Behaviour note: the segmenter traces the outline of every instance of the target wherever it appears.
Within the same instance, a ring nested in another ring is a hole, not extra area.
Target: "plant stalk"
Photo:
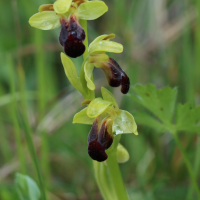
[[[116,149],[120,139],[120,136],[116,136],[113,142],[113,149],[111,146],[109,149],[107,153],[108,153],[108,159],[104,162],[106,163],[100,163],[96,161],[93,161],[94,171],[95,176],[97,184],[102,195],[104,199],[105,200],[129,200],[128,195],[124,186],[120,171],[117,160],[116,153]],[[84,60],[84,62],[89,54],[88,49],[88,42],[87,25],[87,21],[85,20],[80,20],[80,23],[85,32],[86,38],[85,36],[84,44],[86,49],[83,55]],[[88,97],[94,98],[95,96],[94,91],[89,91]],[[83,80],[84,78],[84,70],[82,65],[81,74]]]
[[[198,186],[198,185],[195,179],[195,175],[193,171],[192,167],[188,158],[187,157],[186,153],[177,135],[177,133],[173,133],[173,134],[175,141],[181,152],[187,168],[193,185],[193,187],[195,190],[199,200],[200,198],[200,192]]]

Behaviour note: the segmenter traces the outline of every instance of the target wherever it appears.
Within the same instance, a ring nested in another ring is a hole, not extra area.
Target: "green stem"
[[[25,135],[29,150],[32,160],[34,163],[37,173],[39,181],[40,187],[42,194],[42,199],[45,200],[46,200],[45,187],[44,189],[43,179],[40,169],[38,160],[36,152],[34,146],[30,130],[26,121],[25,117],[21,114],[19,110],[18,109],[18,113],[17,111],[20,121],[21,119],[21,123],[23,127]]]
[[[93,161],[94,173],[97,184],[102,195],[104,199],[105,200],[112,200],[112,197],[109,191],[108,185],[106,180],[105,179],[106,177],[105,176],[105,167],[101,165],[105,163],[100,163],[96,161]],[[102,169],[103,167],[104,169],[103,169],[104,171],[102,171]],[[103,174],[101,173],[103,172]]]
[[[194,171],[195,178],[196,177],[198,177],[198,174],[200,166],[200,155],[199,157],[200,153],[200,136],[198,136],[197,146],[195,156]],[[193,185],[190,185],[189,191],[188,192],[187,199],[190,200],[192,199],[193,191],[194,190]]]
[[[38,106],[39,120],[41,120],[44,115],[45,111],[46,101],[46,90],[45,69],[45,58],[44,51],[42,47],[43,41],[43,32],[40,30],[35,29],[35,33],[36,53],[36,63],[37,69],[38,83],[37,88],[38,86]],[[45,185],[48,185],[49,181],[49,176],[50,172],[49,165],[48,144],[47,138],[46,136],[46,132],[42,131],[44,132],[40,133],[42,139],[41,152],[40,160],[41,162],[41,167],[44,175]]]
[[[173,133],[174,138],[176,143],[180,150],[182,154],[187,168],[192,182],[193,186],[196,191],[196,193],[198,197],[199,200],[200,198],[200,192],[198,186],[198,185],[195,179],[195,175],[193,171],[192,167],[188,158],[187,157],[186,153],[176,133]]]
[[[116,136],[114,140],[113,144],[109,149],[107,153],[108,153],[108,158],[105,163],[99,163],[95,161],[93,162],[96,181],[102,195],[105,200],[129,200],[127,193],[125,189],[121,175],[118,164],[116,156],[116,149],[120,139],[120,136]],[[86,97],[84,96],[85,99],[91,99],[95,98],[95,92],[88,89],[87,88],[87,87],[84,75],[84,64],[83,64],[81,70],[80,78],[84,88],[86,88],[86,93],[87,93]],[[88,49],[88,42],[87,25],[87,21],[85,20],[80,20],[80,23],[85,32],[86,38],[85,36],[84,44],[86,49],[83,55],[84,61],[83,63],[86,63],[85,62],[89,54]]]
[[[11,56],[8,56],[9,76],[10,74],[9,80],[10,78],[10,89],[12,97],[11,106],[11,115],[14,126],[14,135],[16,143],[16,150],[18,158],[20,162],[20,169],[22,173],[26,173],[25,160],[23,152],[22,137],[21,139],[20,128],[19,123],[18,123],[16,114],[15,110],[16,110],[17,103],[15,95],[15,84],[14,82],[15,78],[14,73],[14,69],[13,65],[12,58]]]
[[[114,187],[114,189],[116,193],[118,200],[129,200],[129,198],[124,185],[123,182],[120,171],[116,156],[116,151],[113,151],[113,152],[109,154],[107,161],[107,165],[108,169],[111,179],[111,181]]]
[[[34,147],[32,138],[31,134],[31,130],[28,119],[27,108],[26,96],[25,81],[25,75],[23,69],[24,68],[20,65],[19,64],[17,68],[18,72],[20,81],[20,90],[22,105],[22,110],[23,114],[22,114],[18,112],[20,119],[21,117],[22,125],[24,125],[24,131],[26,139],[30,153],[32,160],[34,163],[37,173],[42,193],[42,199],[45,200],[46,200],[45,187],[44,189],[43,179],[41,174],[37,157]]]
[[[85,51],[83,55],[84,61],[86,59],[89,53],[88,50],[88,41],[87,26],[87,21],[85,20],[80,20],[80,23],[85,32],[85,39],[83,43],[84,43],[85,47]]]

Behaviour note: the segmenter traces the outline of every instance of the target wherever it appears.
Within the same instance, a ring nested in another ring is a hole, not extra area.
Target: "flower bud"
[[[129,159],[129,155],[128,151],[124,148],[125,147],[120,144],[118,144],[117,149],[117,150],[116,154],[118,163],[124,163],[128,161]]]
[[[60,44],[64,47],[65,54],[73,58],[75,58],[82,55],[83,54],[85,50],[85,46],[83,43],[83,42],[85,39],[85,33],[83,29],[77,20],[75,15],[71,15],[68,22],[64,19],[61,19],[61,30],[60,34],[59,39]]]
[[[88,153],[91,158],[100,162],[105,161],[107,158],[108,157],[105,151],[106,150],[111,146],[113,141],[112,126],[112,120],[108,118],[101,120],[101,118],[100,116],[96,118],[92,126],[92,127],[88,136]]]

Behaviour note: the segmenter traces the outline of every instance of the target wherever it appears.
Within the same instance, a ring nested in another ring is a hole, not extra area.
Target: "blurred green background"
[[[0,153],[0,200],[18,199],[14,185],[14,176],[17,171],[29,175],[37,182],[37,175],[28,151],[27,144],[24,133],[28,129],[32,135],[42,171],[49,199],[54,200],[87,200],[102,199],[94,179],[92,161],[87,153],[87,137],[91,126],[86,125],[72,124],[73,115],[81,109],[80,103],[84,99],[71,86],[65,75],[60,59],[62,48],[58,42],[60,28],[49,31],[43,31],[32,28],[28,23],[29,18],[38,11],[38,7],[42,4],[53,3],[53,0],[0,0],[0,7]],[[124,52],[120,54],[110,54],[128,74],[132,85],[139,83],[143,84],[152,83],[161,88],[165,86],[178,87],[178,102],[182,103],[189,102],[196,105],[200,104],[200,0],[106,0],[109,11],[97,20],[88,22],[88,33],[90,42],[101,34],[116,33],[115,41],[124,45]],[[139,136],[129,135],[123,135],[121,142],[130,153],[130,160],[124,164],[120,164],[122,175],[131,200],[173,200],[186,199],[190,185],[190,179],[181,154],[170,134],[157,132],[138,123]],[[122,95],[119,88],[112,89],[107,83],[105,76],[99,69],[95,69],[94,76],[97,89],[96,95],[100,96],[100,87],[103,85],[113,92],[121,108],[127,110],[133,114],[142,109],[127,95]],[[193,134],[182,133],[181,141],[192,163],[195,157],[197,135]],[[72,59],[80,71],[82,58]],[[16,108],[24,117],[25,125],[16,114]]]

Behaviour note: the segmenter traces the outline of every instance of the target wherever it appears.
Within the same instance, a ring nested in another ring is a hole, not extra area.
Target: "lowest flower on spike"
[[[137,126],[133,117],[129,112],[119,109],[115,99],[113,95],[109,91],[102,87],[102,93],[103,99],[99,98],[93,99],[91,102],[87,100],[88,106],[74,116],[73,123],[92,124],[92,127],[88,136],[88,153],[92,159],[96,160],[100,162],[107,160],[107,155],[105,151],[112,145],[113,139],[115,135],[126,133],[133,133],[136,135],[138,134],[137,130]]]
[[[61,26],[61,30],[59,38],[60,43],[64,48],[65,53],[69,56],[75,58],[83,54],[85,50],[85,47],[83,43],[85,39],[85,33],[83,29],[79,23],[79,19],[88,20],[93,20],[99,17],[109,10],[103,1],[96,1],[74,0],[58,0],[53,4],[41,5],[39,9],[39,13],[37,13],[31,17],[29,21],[30,25],[36,28],[44,30],[48,30],[57,28]]]

